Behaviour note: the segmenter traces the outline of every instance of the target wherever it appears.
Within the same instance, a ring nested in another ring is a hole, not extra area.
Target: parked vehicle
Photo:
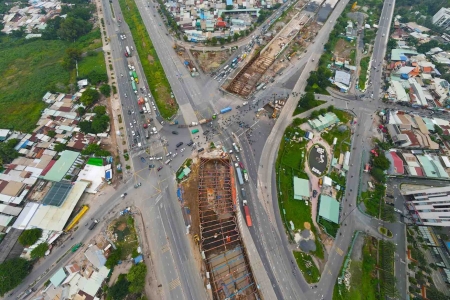
[[[158,173],[163,167],[164,166],[161,166],[157,168]]]
[[[200,148],[196,151],[200,152],[204,151],[204,148]]]
[[[172,160],[173,159],[170,159],[166,160],[165,164],[168,165]]]
[[[199,129],[194,129],[190,132],[193,134],[195,134],[199,132]]]
[[[241,194],[243,198],[246,198],[246,192],[244,188],[241,188]]]
[[[178,135],[178,131],[172,131],[172,134],[177,135]]]
[[[221,110],[220,111],[221,114],[224,114],[231,111],[233,109],[231,107],[227,107]]]
[[[129,47],[127,45],[126,48],[126,52],[127,56],[126,54],[127,57],[131,57],[131,52]]]

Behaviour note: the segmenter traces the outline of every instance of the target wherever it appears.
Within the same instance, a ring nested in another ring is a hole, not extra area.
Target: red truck
[[[247,200],[243,200],[244,212],[245,212],[246,222],[248,227],[251,227],[252,225],[252,220],[251,218],[249,209],[247,205]]]

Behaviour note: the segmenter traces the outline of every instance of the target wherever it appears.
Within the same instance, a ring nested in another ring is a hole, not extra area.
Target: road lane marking
[[[180,279],[178,278],[174,280],[169,283],[169,287],[171,291],[172,290],[176,288],[181,285]]]
[[[337,246],[335,250],[341,257],[343,254],[343,250],[338,247]]]

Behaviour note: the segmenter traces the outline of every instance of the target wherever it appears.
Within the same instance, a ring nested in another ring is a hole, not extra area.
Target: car
[[[240,162],[238,163],[241,168],[244,169],[244,166],[242,162]]]
[[[240,108],[239,104],[237,107],[236,105],[236,109],[239,109]]]
[[[132,135],[135,136],[135,132],[133,131],[132,130]]]
[[[313,190],[313,198],[315,198],[316,197],[318,193],[317,190]]]
[[[158,173],[163,167],[164,166],[161,166],[157,168]]]
[[[204,148],[200,148],[196,151],[200,152],[204,151]]]
[[[131,110],[128,110],[128,115],[131,115]]]
[[[126,93],[124,94],[125,98],[127,98],[127,94]]]
[[[183,142],[180,142],[176,144],[176,148],[179,148],[182,144],[183,146]]]
[[[133,128],[133,125],[130,121],[130,127]]]
[[[184,152],[185,148],[182,148],[180,151],[181,153]]]
[[[247,100],[246,102],[244,102],[243,101],[242,106],[244,106],[248,104]]]
[[[221,49],[224,49],[225,47],[226,46],[221,46]]]
[[[172,134],[177,135],[178,135],[178,131],[172,131]]]
[[[166,157],[170,157],[172,154],[172,152],[168,152],[166,155]]]
[[[155,157],[156,160],[163,160],[163,157],[156,157],[158,158]]]
[[[154,168],[156,166],[154,164],[150,164],[149,167],[149,169]]]
[[[155,157],[151,156],[149,158],[150,161],[155,160]]]
[[[202,133],[205,135],[207,135],[209,132],[209,130],[207,130]]]
[[[136,120],[133,120],[133,123],[136,124],[137,123]]]
[[[194,143],[192,140],[188,142],[187,145],[188,146],[192,146]]]
[[[140,157],[141,162],[143,163],[147,162],[146,161],[144,157]]]
[[[176,151],[172,156],[172,158],[176,157],[178,153]]]
[[[232,154],[233,152],[232,148],[231,150],[230,148],[229,153]]]

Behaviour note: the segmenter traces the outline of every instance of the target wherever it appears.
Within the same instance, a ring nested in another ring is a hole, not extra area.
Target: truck
[[[245,182],[248,182],[249,180],[248,174],[246,170],[244,168],[243,170],[244,178]]]
[[[130,82],[132,83],[132,87],[135,94],[137,94],[137,87],[135,81]]]
[[[91,224],[88,229],[91,230],[95,228],[99,222],[96,218]]]
[[[252,225],[252,221],[249,209],[247,204],[247,200],[243,200],[244,214],[245,212],[246,222],[248,227],[251,227]]]
[[[227,107],[221,110],[220,111],[221,114],[224,114],[231,111],[233,109],[231,107]]]
[[[202,125],[208,123],[212,121],[212,119],[202,119],[200,120],[199,120],[198,124]]]
[[[139,81],[137,73],[134,71],[132,71],[132,76],[136,82],[138,85],[139,83]]]
[[[262,88],[264,87],[265,83],[261,83],[256,87],[256,91],[258,91]]]
[[[126,52],[127,56],[126,54],[127,57],[131,57],[131,52],[128,46],[126,46]]]
[[[72,254],[73,253],[77,251],[82,245],[81,241],[80,243],[75,244],[71,249]]]
[[[145,112],[144,107],[145,102],[143,98],[144,97],[141,97],[138,99],[139,113],[141,113],[141,114]]]
[[[241,170],[238,166],[236,169],[236,171],[238,176],[239,184],[241,185],[245,184],[244,183],[242,175]]]
[[[145,103],[145,106],[149,114],[150,112],[151,114],[151,109],[149,103]]]
[[[236,152],[239,153],[239,148],[236,143],[234,143],[232,144]]]

